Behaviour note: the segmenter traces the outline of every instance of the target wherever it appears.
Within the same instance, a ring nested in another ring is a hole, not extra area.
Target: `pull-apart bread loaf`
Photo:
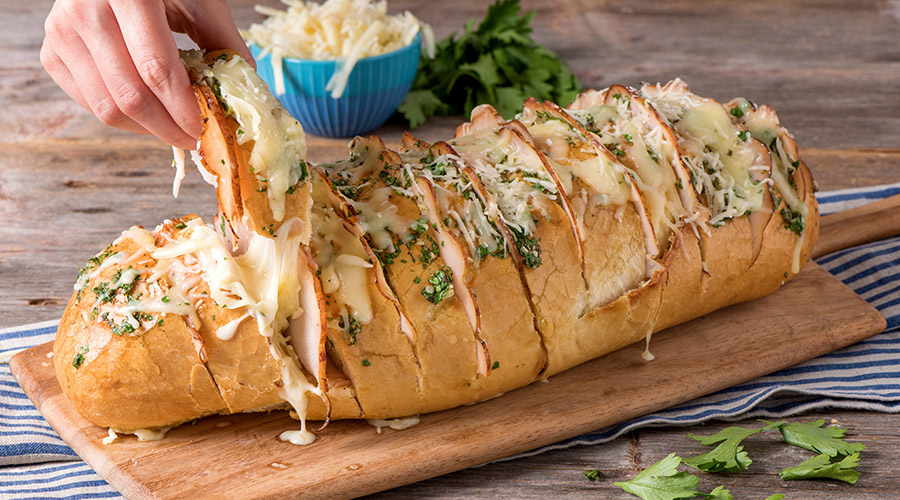
[[[131,227],[84,267],[59,328],[54,348],[57,375],[67,397],[88,420],[124,433],[161,429],[209,415],[290,408],[302,427],[281,436],[298,444],[313,441],[304,420],[359,418],[386,419],[431,412],[488,399],[646,338],[655,332],[725,306],[769,294],[794,276],[808,259],[819,228],[812,176],[773,110],[739,98],[725,105],[696,95],[681,81],[636,89],[619,86],[583,92],[568,108],[529,99],[515,120],[505,121],[491,106],[479,105],[451,139],[430,144],[405,133],[399,148],[389,150],[377,136],[352,139],[349,159],[313,167],[305,162],[306,144],[300,125],[287,114],[248,65],[233,53],[183,54],[203,116],[203,135],[192,157],[218,194],[219,212],[209,226],[195,215],[166,221],[153,230]]]

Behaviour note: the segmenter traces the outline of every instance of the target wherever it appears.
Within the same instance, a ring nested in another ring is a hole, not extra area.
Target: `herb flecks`
[[[89,352],[89,345],[83,345],[76,353],[71,364],[74,368],[78,369],[83,363],[85,359],[85,355]]]
[[[511,227],[516,246],[523,261],[526,266],[533,269],[537,268],[542,264],[540,240],[531,235],[527,235],[522,231]]]
[[[433,304],[438,304],[450,294],[453,292],[453,286],[451,272],[448,267],[442,266],[429,277],[427,281],[428,284],[424,287],[421,293],[427,300]]]
[[[805,228],[805,221],[803,215],[798,212],[793,210],[788,207],[783,207],[780,213],[785,223],[785,228],[799,235],[802,235]]]

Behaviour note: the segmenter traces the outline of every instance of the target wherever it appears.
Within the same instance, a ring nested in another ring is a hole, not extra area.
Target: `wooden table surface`
[[[853,2],[835,0],[712,2],[633,0],[626,2],[565,1],[523,3],[538,10],[533,37],[560,54],[586,86],[664,81],[680,75],[699,94],[725,100],[740,95],[773,106],[795,137],[822,190],[900,181],[900,4],[897,0]],[[165,218],[190,213],[211,217],[216,197],[194,171],[187,177],[179,200],[171,199],[171,151],[155,138],[132,135],[105,127],[61,92],[43,70],[38,59],[44,22],[51,0],[0,2],[0,136],[0,327],[58,318],[68,298],[78,267],[131,224],[153,226]],[[378,495],[384,498],[451,498],[472,496],[498,498],[632,498],[611,484],[630,477],[673,451],[681,456],[697,454],[704,448],[683,436],[688,432],[709,434],[729,424],[713,423],[702,426],[637,430],[605,445],[572,448],[456,472]],[[751,470],[739,475],[700,475],[706,492],[723,483],[739,498],[760,498],[783,492],[789,499],[900,498],[900,482],[896,457],[900,447],[900,416],[841,410],[807,413],[801,419],[834,418],[849,429],[850,436],[868,446],[858,470],[862,475],[857,486],[827,481],[782,482],[777,474],[781,468],[801,462],[809,453],[765,438],[750,439],[746,447],[755,460]],[[433,26],[438,37],[461,29],[466,19],[482,17],[487,2],[468,0],[442,2],[391,0],[391,11],[408,9]],[[346,141],[309,137],[311,161],[344,157]],[[449,136],[462,118],[434,120],[415,132],[426,140]],[[251,10],[255,0],[231,1],[240,28],[261,18]],[[389,142],[396,142],[402,129],[390,124],[377,132]],[[591,484],[581,475],[584,469],[600,469],[603,479]]]

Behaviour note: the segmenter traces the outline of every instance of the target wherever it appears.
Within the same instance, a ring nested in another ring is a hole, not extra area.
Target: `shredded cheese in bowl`
[[[392,16],[387,14],[387,2],[383,0],[373,3],[369,0],[327,0],[322,4],[292,0],[282,0],[289,8],[284,11],[261,5],[256,6],[255,11],[270,16],[260,24],[255,23],[241,33],[247,42],[255,44],[263,50],[262,55],[270,53],[275,77],[275,93],[282,96],[285,92],[282,63],[284,57],[312,60],[334,60],[338,62],[337,69],[326,87],[335,99],[342,96],[353,68],[359,59],[388,53],[410,45],[421,31],[428,56],[434,58],[434,37],[430,26],[421,22],[408,11]]]

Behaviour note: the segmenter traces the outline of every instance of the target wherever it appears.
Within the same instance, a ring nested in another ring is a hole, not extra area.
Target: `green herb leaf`
[[[421,56],[418,72],[411,91],[398,108],[398,113],[404,117],[412,128],[419,126],[431,115],[468,114],[477,104],[490,103],[505,117],[510,118],[521,109],[522,103],[527,97],[567,104],[577,95],[581,88],[577,79],[554,52],[537,44],[531,37],[531,24],[536,12],[530,11],[522,14],[518,0],[498,0],[489,7],[484,18],[476,29],[474,20],[468,21],[462,34],[454,33],[436,43],[435,59]]]
[[[690,498],[697,496],[696,488],[700,479],[686,472],[677,472],[677,468],[682,460],[673,453],[642,471],[630,481],[622,482],[615,482],[614,484],[627,492],[646,500],[672,500]]]
[[[777,422],[755,429],[748,429],[740,427],[728,427],[711,436],[697,436],[693,434],[687,434],[690,438],[699,441],[702,445],[710,446],[718,444],[714,449],[708,452],[694,457],[690,457],[683,460],[683,464],[708,472],[724,472],[739,473],[748,468],[752,461],[740,445],[743,440],[752,435],[762,431],[769,430],[785,423]]]
[[[703,493],[699,493],[700,495],[705,497],[709,499],[718,500],[733,500],[733,496],[730,491],[724,488],[724,485],[720,485],[713,490],[708,494]]]
[[[443,265],[439,270],[435,271],[428,279],[428,283],[420,293],[432,304],[437,304],[447,296],[453,289],[451,273],[450,269]]]
[[[439,114],[450,114],[449,107],[442,102],[435,94],[432,90],[424,89],[419,89],[410,91],[398,107],[398,111],[409,123],[410,128],[416,128],[425,123],[428,117]]]
[[[813,457],[807,460],[795,467],[785,469],[781,471],[780,475],[783,480],[791,480],[821,478],[833,479],[852,484],[856,483],[859,476],[859,472],[853,469],[858,465],[859,459],[859,453],[853,453],[836,462],[831,463],[831,457],[826,454],[821,454]]]
[[[587,470],[583,472],[584,477],[589,481],[594,482],[599,480],[602,475],[599,470]]]
[[[77,369],[83,364],[85,355],[89,352],[89,346],[84,344],[76,353],[74,357],[71,365]]]
[[[865,446],[860,443],[848,443],[842,439],[847,429],[836,427],[823,427],[825,420],[821,419],[810,423],[797,423],[785,424],[778,427],[787,443],[835,458],[840,455],[850,455],[864,450]]]
[[[774,494],[764,499],[767,500],[783,500],[785,497],[785,495],[783,494]]]

